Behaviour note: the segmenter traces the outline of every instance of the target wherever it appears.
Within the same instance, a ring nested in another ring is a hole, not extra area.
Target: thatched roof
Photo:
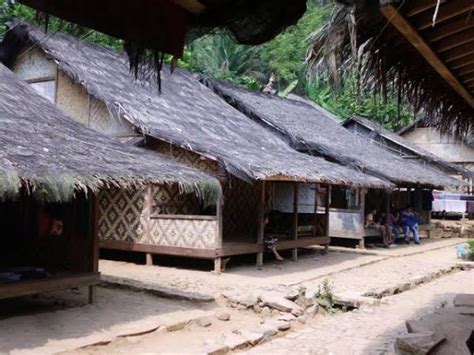
[[[180,57],[186,38],[193,38],[216,29],[228,31],[238,42],[248,44],[259,44],[270,40],[287,27],[296,23],[306,10],[306,0],[293,0],[289,2],[285,0],[172,0],[123,0],[119,2],[115,0],[18,0],[22,3],[40,11],[80,25],[85,26],[124,40],[140,47],[168,53]]]
[[[354,68],[360,67],[362,81],[367,89],[381,95],[387,92],[391,92],[407,99],[417,109],[423,109],[429,124],[442,130],[459,135],[474,135],[474,101],[473,68],[474,52],[472,6],[471,0],[412,0],[408,1],[388,0],[339,0],[340,5],[336,7],[331,20],[324,28],[313,35],[308,60],[313,69],[329,68],[336,81],[342,76],[348,64]]]
[[[178,183],[186,191],[194,191],[201,196],[210,193],[215,197],[220,190],[217,182],[214,178],[164,157],[135,147],[122,144],[73,121],[63,114],[51,103],[15,77],[16,76],[0,63],[0,141],[2,149],[0,151],[0,199],[15,194],[21,186],[43,199],[55,201],[69,200],[77,189],[95,192],[104,187],[110,186],[125,187],[137,187],[149,183]]]
[[[253,92],[228,84],[216,82],[209,82],[216,92],[224,98],[232,105],[254,119],[282,135],[288,137],[296,149],[314,153],[343,164],[351,166],[369,174],[386,179],[400,186],[409,186],[420,185],[428,187],[440,187],[450,185],[459,185],[461,182],[442,173],[425,167],[418,163],[404,160],[398,156],[380,147],[376,143],[365,140],[347,130],[338,123],[323,109],[316,110],[311,105],[301,102],[263,93]]]
[[[410,152],[410,154],[418,157],[422,160],[450,174],[457,175],[461,175],[467,178],[471,178],[474,177],[474,173],[473,172],[458,165],[449,162],[439,157],[420,147],[399,135],[386,129],[378,123],[365,117],[358,116],[354,116],[347,119],[342,125],[346,127],[353,121],[365,127],[371,131],[370,139],[376,140],[378,138],[385,143],[391,142],[392,144]]]
[[[137,82],[129,74],[126,56],[111,50],[91,44],[78,41],[74,38],[63,34],[57,34],[44,41],[44,33],[35,27],[24,25],[15,27],[12,33],[7,34],[6,41],[14,40],[15,35],[24,36],[44,51],[74,81],[81,84],[92,96],[104,102],[113,115],[128,120],[144,134],[198,153],[216,160],[231,174],[247,181],[258,179],[284,179],[300,181],[373,186],[388,186],[385,182],[319,158],[315,158],[296,152],[286,143],[230,106],[187,71],[179,70],[170,75],[167,67],[163,72],[165,79],[161,95],[150,83]]]

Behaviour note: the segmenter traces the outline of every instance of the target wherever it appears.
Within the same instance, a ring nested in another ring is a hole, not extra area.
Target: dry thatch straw
[[[73,37],[63,34],[56,34],[43,41],[45,34],[36,27],[24,24],[15,27],[6,37],[3,48],[19,40],[39,47],[75,82],[81,84],[92,96],[105,103],[113,116],[120,119],[128,120],[144,134],[214,159],[229,173],[246,181],[281,179],[297,181],[363,186],[386,187],[391,185],[381,180],[324,160],[296,152],[287,143],[234,109],[187,71],[179,70],[170,75],[168,66],[164,71],[163,90],[160,95],[150,82],[137,82],[129,74],[126,55],[92,44],[78,41]],[[14,57],[16,53],[9,53]]]
[[[189,192],[194,191],[201,197],[215,196],[221,192],[217,180],[205,174],[175,162],[165,157],[123,144],[87,128],[73,121],[63,114],[51,103],[15,77],[7,68],[0,64],[0,140],[2,148],[0,152],[0,198],[12,197],[23,187],[40,198],[50,201],[65,201],[71,199],[76,191],[95,192],[102,188],[113,186],[123,188],[141,187],[149,183],[164,184],[178,183],[183,191]]]
[[[333,161],[359,169],[365,173],[390,181],[398,186],[419,186],[437,188],[461,185],[461,181],[452,178],[438,170],[427,168],[419,163],[402,159],[401,157],[382,148],[375,143],[366,140],[350,132],[335,121],[331,114],[319,107],[300,101],[292,100],[268,94],[253,92],[233,85],[207,80],[207,84],[232,105],[250,117],[288,139],[295,149],[322,156]]]
[[[354,116],[344,121],[343,126],[347,126],[352,120],[366,127],[371,131],[370,139],[379,139],[385,143],[390,142],[394,145],[411,152],[411,154],[418,157],[432,166],[435,167],[452,175],[460,175],[466,178],[474,178],[474,172],[464,168],[456,164],[451,163],[435,155],[424,149],[404,138],[399,134],[389,131],[376,122],[364,117]]]
[[[443,131],[466,137],[474,137],[474,109],[462,98],[453,89],[426,61],[422,56],[387,20],[380,11],[380,0],[343,1],[339,0],[329,23],[310,37],[311,44],[308,54],[308,63],[312,72],[328,72],[337,84],[348,68],[358,68],[365,89],[383,97],[389,92],[398,94],[400,102],[404,97],[417,109],[423,109],[429,124]]]

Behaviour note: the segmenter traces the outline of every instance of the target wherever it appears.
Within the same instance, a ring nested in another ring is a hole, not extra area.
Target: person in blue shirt
[[[418,231],[418,219],[412,207],[408,207],[404,212],[403,210],[401,222],[402,222],[402,227],[404,231],[405,237],[405,243],[409,245],[410,239],[410,231],[413,232],[414,240],[415,244],[420,244],[420,241]]]

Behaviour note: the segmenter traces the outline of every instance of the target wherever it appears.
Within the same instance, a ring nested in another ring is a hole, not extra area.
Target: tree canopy
[[[399,102],[397,93],[385,93],[381,95],[375,95],[369,90],[358,84],[356,68],[347,74],[340,87],[336,90],[329,81],[321,77],[316,78],[308,76],[305,60],[309,44],[308,37],[328,21],[333,5],[332,1],[324,1],[308,0],[308,10],[296,25],[289,28],[271,41],[259,46],[249,46],[237,44],[228,34],[217,33],[196,39],[186,46],[183,57],[178,61],[178,65],[192,71],[201,73],[217,79],[244,85],[253,90],[260,90],[268,81],[272,73],[276,79],[276,88],[280,94],[292,92],[308,97],[342,119],[352,115],[362,115],[378,121],[390,129],[397,129],[409,122],[413,116],[413,108],[403,102]],[[114,48],[122,48],[122,41],[97,32],[58,20],[50,20],[49,29],[53,31],[64,31],[89,41]],[[4,32],[4,24],[13,17],[35,22],[36,16],[34,11],[22,5],[12,4],[5,0],[0,0],[0,33]],[[173,59],[167,56],[167,62]]]

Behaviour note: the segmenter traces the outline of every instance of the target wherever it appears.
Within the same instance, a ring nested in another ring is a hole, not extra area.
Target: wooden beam
[[[474,17],[472,16],[468,18],[461,18],[457,20],[448,23],[442,24],[438,26],[427,28],[423,34],[424,37],[430,42],[435,42],[470,28],[474,27]]]
[[[442,53],[451,49],[459,47],[468,43],[471,47],[471,49],[474,49],[474,29],[469,29],[464,31],[448,37],[440,41],[434,46],[434,50],[438,53]]]
[[[461,70],[457,71],[455,74],[460,77],[461,77],[468,74],[473,73],[474,73],[474,64],[471,65],[466,67],[465,67]]]
[[[473,8],[473,4],[472,0],[450,0],[450,1],[441,5],[439,9],[439,12],[436,18],[435,25],[433,26],[433,11],[426,12],[419,15],[414,18],[414,25],[418,30],[422,30],[427,28],[436,26],[441,23],[457,16],[469,12]],[[391,5],[385,5],[388,6],[393,6]]]
[[[448,51],[443,54],[442,58],[445,63],[449,63],[455,60],[463,58],[471,55],[474,54],[474,49],[471,43],[468,43],[454,49]]]
[[[469,84],[474,82],[474,77],[469,77],[471,78],[468,78],[462,81],[466,84]]]
[[[0,299],[5,299],[37,294],[41,293],[64,290],[74,288],[85,287],[98,284],[100,281],[100,273],[71,273],[63,276],[55,276],[48,278],[32,280],[28,280],[12,283],[0,285]]]
[[[411,17],[425,11],[435,7],[437,3],[437,0],[420,0],[416,1],[412,0],[413,1],[409,1],[405,4],[403,8],[403,12],[407,17]],[[442,3],[446,2],[446,0],[441,0],[441,4]]]
[[[420,53],[427,61],[449,84],[470,106],[474,108],[474,99],[470,93],[466,90],[458,80],[438,57],[424,40],[411,25],[397,10],[393,5],[385,5],[380,8],[384,15],[405,37]]]
[[[107,240],[100,240],[100,247],[103,249],[118,250],[136,252],[149,253],[161,255],[168,255],[206,259],[214,259],[219,256],[217,249],[203,249],[195,248],[177,247],[158,245],[134,243],[130,242]]]
[[[449,63],[449,65],[452,70],[456,70],[464,68],[471,65],[472,64],[474,64],[474,55],[470,54],[470,55],[464,58],[458,59]]]

